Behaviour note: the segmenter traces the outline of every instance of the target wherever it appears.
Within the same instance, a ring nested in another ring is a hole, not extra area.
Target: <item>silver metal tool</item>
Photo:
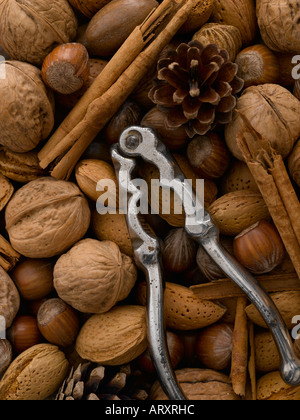
[[[141,197],[141,191],[135,185],[131,177],[136,164],[136,158],[141,158],[153,164],[159,169],[160,177],[160,186],[169,188],[171,184],[175,192],[184,191],[186,199],[182,202],[186,215],[185,230],[197,243],[201,244],[210,256],[229,278],[233,280],[254,304],[273,334],[281,359],[280,371],[285,382],[294,386],[300,384],[300,361],[295,355],[290,334],[281,316],[273,302],[253,276],[246,270],[220,245],[218,229],[212,221],[210,216],[191,188],[187,188],[184,176],[173,157],[151,129],[134,126],[125,130],[120,137],[119,144],[114,145],[112,149],[112,157],[119,182],[120,191],[129,195],[126,217],[128,227],[132,242],[136,263],[145,272],[147,281],[147,304],[149,343],[151,355],[162,387],[168,397],[172,400],[182,400],[186,399],[176,380],[170,361],[166,344],[163,314],[163,301],[164,285],[161,269],[159,240],[152,234],[146,231],[139,215],[138,204]]]

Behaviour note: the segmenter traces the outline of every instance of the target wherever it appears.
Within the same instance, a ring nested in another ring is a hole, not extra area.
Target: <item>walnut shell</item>
[[[131,258],[121,253],[119,248],[114,242],[108,241],[100,241],[88,238],[81,241],[72,247],[70,251],[59,258],[54,269],[54,286],[60,298],[79,311],[86,313],[103,313],[109,310],[118,302],[125,299],[129,294],[135,284],[137,277],[137,270]]]
[[[146,310],[143,306],[131,305],[121,305],[113,308],[109,311],[103,314],[96,314],[89,318],[83,326],[80,331],[76,341],[75,348],[80,357],[101,364],[114,366],[129,363],[143,353],[146,349],[148,344],[147,336]]]
[[[270,49],[279,52],[283,52],[298,53],[300,49],[300,26],[299,28],[300,11],[299,4],[293,0],[257,0],[256,9],[257,7],[257,19],[261,35],[264,42]]]
[[[5,214],[6,228],[9,235],[12,246],[21,254],[30,258],[49,258],[64,252],[83,237],[87,231],[90,223],[90,211],[88,203],[86,199],[76,185],[70,182],[57,180],[50,177],[44,177],[32,181],[20,188],[13,196],[7,206]]]
[[[192,400],[241,400],[234,392],[229,377],[222,373],[210,369],[190,368],[186,368],[175,371],[176,377],[187,399]],[[150,395],[152,400],[168,400],[168,399],[157,380],[152,387]]]
[[[233,25],[239,29],[242,37],[243,44],[248,45],[252,42],[255,37],[257,28],[256,17],[255,2],[252,0],[215,0],[213,12],[211,17],[211,21],[214,22],[229,25]]]
[[[51,396],[60,386],[68,372],[69,364],[64,354],[58,347],[51,344],[46,343],[36,345],[21,353],[11,364],[5,373],[0,383],[0,400],[44,400]]]
[[[11,326],[14,319],[18,312],[20,305],[20,296],[18,291],[13,281],[10,277],[4,270],[1,266],[0,268],[0,316],[3,316],[5,318],[6,328],[8,328]]]
[[[77,27],[77,20],[73,11],[67,0],[54,0],[50,3],[46,0],[41,0],[37,1],[31,0],[2,0],[0,3],[0,35],[1,45],[8,54],[14,59],[31,63],[37,65],[41,65],[45,57],[59,44],[70,42],[76,37]]]
[[[218,23],[206,23],[200,30],[194,34],[193,39],[199,41],[205,46],[212,44],[217,44],[220,49],[224,49],[228,52],[230,61],[234,61],[237,55],[242,47],[242,39],[240,31],[237,27],[230,25],[226,25]]]
[[[300,136],[300,102],[291,92],[277,84],[265,84],[247,88],[237,102],[237,110],[245,115],[253,127],[265,140],[269,142],[276,152],[282,155],[283,158],[287,157],[292,150],[295,142]],[[238,112],[234,112],[233,120],[225,127],[225,139],[228,147],[233,155],[239,160],[243,160],[242,154],[237,144],[237,139],[240,133],[246,130],[245,124]]]
[[[54,103],[53,94],[47,89],[42,80],[40,70],[31,64],[14,61],[0,62],[0,74],[4,68],[6,78],[0,78],[0,93],[1,97],[0,120],[0,144],[15,152],[23,153],[33,149],[43,140],[49,135],[54,125]]]

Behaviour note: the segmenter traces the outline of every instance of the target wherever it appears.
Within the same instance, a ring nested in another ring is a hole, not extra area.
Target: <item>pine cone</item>
[[[228,52],[213,43],[205,47],[199,42],[194,40],[187,44],[183,43],[179,45],[177,49],[169,53],[167,58],[163,58],[158,61],[158,72],[152,88],[149,93],[150,98],[166,115],[165,123],[167,128],[173,129],[184,126],[190,139],[196,135],[204,135],[218,124],[228,124],[232,118],[232,114],[237,102],[235,95],[243,89],[244,81],[237,76],[238,66],[230,61]]]
[[[146,400],[148,397],[148,391],[139,388],[140,382],[139,376],[132,372],[130,365],[118,367],[107,367],[96,365],[88,362],[83,364],[79,364],[76,369],[72,368],[69,375],[65,380],[54,399],[57,400]]]

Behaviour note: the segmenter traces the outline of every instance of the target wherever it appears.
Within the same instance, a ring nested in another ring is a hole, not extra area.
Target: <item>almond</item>
[[[236,191],[245,190],[249,190],[254,192],[259,193],[259,189],[246,163],[238,160],[234,160],[231,164],[229,169],[222,178],[222,193],[225,194]]]
[[[213,220],[218,227],[221,234],[232,236],[235,236],[239,234],[245,229],[257,222],[264,219],[269,221],[270,217],[268,209],[260,193],[244,190],[246,191],[235,191],[224,195],[219,198],[210,206],[208,210]]]
[[[146,309],[142,306],[132,305],[125,305],[121,306],[116,306],[106,313],[93,315],[86,322],[81,329],[77,338],[75,347],[78,354],[84,359],[101,364],[114,366],[129,363],[145,351],[147,347]]]
[[[300,386],[291,386],[285,383],[282,378],[279,371],[275,371],[267,374],[260,378],[257,383],[257,400],[300,400]]]
[[[48,398],[58,389],[68,372],[69,364],[63,352],[56,346],[49,344],[39,344],[30,348],[22,353],[14,360],[5,373],[0,383],[0,400],[43,400]]]
[[[277,308],[286,324],[288,329],[292,329],[294,325],[292,322],[293,317],[298,314],[300,314],[300,291],[287,291],[283,292],[279,292],[270,294],[270,296]],[[251,321],[258,325],[262,327],[267,328],[267,326],[263,319],[254,305],[255,304],[251,304],[245,308],[246,312]]]
[[[260,372],[269,372],[279,370],[280,360],[279,354],[274,340],[272,335],[270,331],[260,331],[255,334],[255,357],[256,369]]]

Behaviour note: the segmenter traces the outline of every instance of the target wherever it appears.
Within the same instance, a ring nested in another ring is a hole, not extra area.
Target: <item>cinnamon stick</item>
[[[241,297],[237,299],[236,315],[233,334],[232,356],[231,363],[231,370],[230,375],[234,392],[241,397],[245,397],[246,391],[247,374],[248,362],[248,325],[247,316],[245,310],[249,300],[245,297]]]
[[[256,377],[256,373],[255,352],[255,344],[254,337],[255,339],[254,325],[253,323],[249,321],[248,325],[249,333],[249,350],[250,356],[249,354],[248,369],[251,386],[252,400],[256,400],[257,398],[256,384],[257,382]]]
[[[215,300],[240,297],[245,296],[241,289],[230,279],[221,279],[219,280],[190,287],[194,294],[198,297],[205,300]],[[272,293],[284,291],[300,291],[300,284],[299,279],[296,273],[292,274],[282,274],[257,276],[256,279],[267,293]]]
[[[299,202],[290,180],[282,159],[262,137],[259,133],[255,131],[246,117],[240,112],[239,112],[245,123],[248,130],[240,134],[237,140],[238,145],[242,153],[246,163],[256,182],[284,244],[299,278],[300,278],[300,237],[299,233],[300,207]]]
[[[154,34],[150,31],[155,31],[155,39],[152,39],[148,46],[137,55],[131,55],[132,63],[127,66],[119,76],[114,83],[107,83],[93,95],[97,97],[90,101],[91,90],[94,89],[94,83],[73,112],[73,117],[76,113],[76,118],[67,117],[68,124],[64,123],[49,141],[39,154],[40,166],[45,167],[57,159],[61,159],[51,172],[52,176],[59,179],[68,179],[78,160],[92,141],[132,92],[156,61],[160,52],[170,41],[187,19],[194,4],[194,0],[165,0],[154,13],[150,16],[151,24],[147,21],[135,30],[136,34],[146,27],[147,40]],[[132,49],[132,39],[131,35],[122,47],[122,56],[118,51],[117,56],[113,58],[115,66],[120,66],[119,59]],[[166,25],[159,11],[163,11],[163,16],[165,20],[168,14],[172,16]],[[110,62],[103,71],[109,72]],[[136,51],[145,46],[142,41]],[[98,76],[102,78],[103,72]],[[169,9],[166,11],[166,4]],[[152,18],[156,15],[156,20]],[[64,132],[65,136],[61,137]]]
[[[6,271],[8,271],[12,269],[16,265],[20,258],[20,254],[14,250],[9,242],[1,235],[0,236],[0,266]]]

